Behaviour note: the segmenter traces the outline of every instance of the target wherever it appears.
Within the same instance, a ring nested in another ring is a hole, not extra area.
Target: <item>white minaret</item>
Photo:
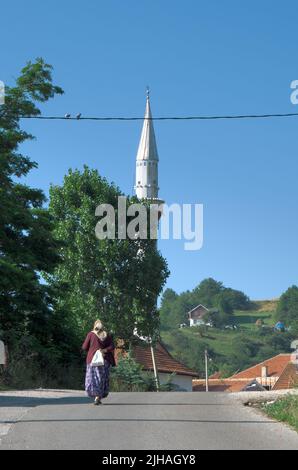
[[[143,126],[139,145],[136,160],[136,177],[135,192],[138,199],[144,199],[152,201],[153,204],[158,204],[160,208],[164,201],[160,200],[158,197],[158,161],[159,161],[155,136],[150,105],[149,88],[147,88],[146,106]],[[156,390],[159,391],[159,380],[154,351],[151,338],[148,338],[151,352],[153,369],[156,383]],[[158,209],[158,217],[159,219],[162,210]]]
[[[152,199],[158,200],[158,155],[154,130],[150,105],[149,89],[147,89],[146,106],[143,127],[136,159],[136,179],[135,188],[136,196],[140,199]]]

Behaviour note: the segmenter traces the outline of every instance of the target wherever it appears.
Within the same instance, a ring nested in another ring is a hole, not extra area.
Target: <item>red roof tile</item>
[[[268,377],[279,377],[288,363],[290,362],[291,358],[291,354],[280,354],[269,359],[247,369],[238,373],[234,374],[231,378],[242,378],[253,379],[262,376],[262,367],[267,366],[268,369],[267,374]]]
[[[249,384],[252,380],[242,379],[208,379],[208,388],[210,392],[239,392]],[[199,380],[193,380],[192,385],[193,383],[193,391],[204,392],[206,386],[204,378]]]
[[[172,357],[164,345],[159,341],[154,348],[156,365],[158,372],[163,373],[174,373],[178,375],[184,375],[194,377],[198,377],[198,373],[197,373],[180,362]],[[132,355],[137,363],[141,364],[144,370],[153,371],[153,367],[151,351],[150,346],[144,342],[137,344],[132,346]],[[121,354],[126,354],[118,350],[116,355]]]
[[[222,374],[220,371],[218,371],[208,377],[211,379],[220,379]]]
[[[156,365],[158,372],[171,373],[175,373],[178,375],[185,375],[194,377],[198,377],[198,373],[192,370],[177,360],[172,357],[164,345],[158,342],[155,348],[155,357]],[[143,366],[144,370],[153,370],[151,351],[150,347],[146,344],[138,345],[133,347],[132,354],[136,361]]]
[[[298,373],[297,366],[293,363],[289,362],[284,369],[279,378],[273,387],[273,390],[289,389],[294,387],[294,386],[298,385]]]

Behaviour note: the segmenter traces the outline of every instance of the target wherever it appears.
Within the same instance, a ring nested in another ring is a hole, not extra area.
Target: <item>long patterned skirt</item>
[[[93,397],[99,396],[103,398],[107,396],[109,392],[109,374],[110,364],[105,360],[105,365],[96,367],[89,364],[87,364],[86,374],[85,381],[85,390],[88,396]]]

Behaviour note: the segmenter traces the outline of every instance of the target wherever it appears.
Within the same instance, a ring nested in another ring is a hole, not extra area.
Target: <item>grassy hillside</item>
[[[275,311],[279,300],[277,297],[277,299],[267,300],[257,300],[252,302],[252,303],[255,307],[255,310],[257,310],[261,312],[264,311],[271,311],[271,312]]]
[[[278,299],[274,300],[261,300],[252,302],[252,307],[250,310],[240,311],[235,311],[233,317],[234,322],[239,328],[244,329],[255,329],[255,324],[258,319],[263,320],[265,326],[273,326],[275,322],[274,321],[274,317],[275,311],[278,301]]]
[[[206,347],[212,358],[210,365],[211,371],[221,370],[227,376],[237,371],[261,361],[281,352],[289,351],[290,340],[287,333],[274,332],[273,328],[275,321],[274,317],[277,300],[253,302],[251,310],[241,311],[235,311],[231,321],[233,325],[237,325],[237,329],[226,329],[208,328],[206,332],[202,332],[197,327],[178,329],[169,329],[161,332],[161,336],[172,355],[203,375],[204,367],[203,352]],[[259,327],[255,324],[258,319],[262,320],[265,328]]]

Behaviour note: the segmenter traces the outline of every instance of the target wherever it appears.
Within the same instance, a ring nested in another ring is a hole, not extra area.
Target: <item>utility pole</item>
[[[205,351],[205,389],[207,393],[209,391],[208,380],[208,352],[206,348]]]
[[[151,342],[151,351],[153,367],[154,374],[156,386],[156,391],[159,392],[160,390],[160,385],[158,373],[156,365],[154,349],[153,350],[152,340]],[[162,207],[161,205],[165,202],[161,200],[156,198],[157,199],[153,202],[158,205],[156,208],[158,212],[158,220],[156,228],[156,248],[157,250],[158,240],[157,234],[158,230],[158,223],[162,214]],[[156,305],[157,303],[157,298],[156,300]]]
[[[156,391],[159,392],[160,388],[159,385],[159,379],[156,366],[155,355],[153,346],[151,341],[150,347],[153,367],[153,369],[154,375],[156,387]]]

